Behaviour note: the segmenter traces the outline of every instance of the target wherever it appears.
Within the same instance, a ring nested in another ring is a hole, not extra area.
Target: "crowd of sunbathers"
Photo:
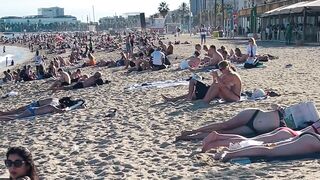
[[[1,38],[0,42],[6,44],[28,44],[30,51],[37,51],[34,60],[36,69],[34,72],[31,66],[24,66],[22,70],[18,69],[12,73],[8,70],[4,72],[3,82],[16,81],[14,82],[28,81],[53,77],[54,81],[48,89],[53,91],[85,88],[104,84],[101,72],[96,72],[91,76],[83,74],[80,67],[95,66],[108,68],[122,66],[129,71],[159,70],[167,68],[171,63],[168,58],[174,51],[174,46],[170,41],[167,46],[156,33],[139,33],[117,34],[113,37],[108,34],[98,34],[97,38],[85,33],[72,34],[32,35],[8,39]],[[186,140],[203,139],[203,145],[202,152],[212,151],[222,146],[227,148],[222,151],[215,151],[214,158],[226,161],[238,157],[262,156],[271,157],[298,155],[320,151],[319,134],[320,123],[314,119],[304,126],[300,127],[300,131],[287,127],[284,118],[284,113],[278,109],[268,112],[257,109],[246,109],[228,121],[210,125],[194,130],[182,132],[175,140]],[[176,101],[180,99],[193,100],[202,99],[206,104],[218,97],[227,102],[235,102],[241,100],[242,80],[231,63],[244,63],[244,67],[251,68],[261,65],[261,61],[277,58],[271,55],[258,55],[255,39],[250,38],[245,54],[238,48],[229,51],[223,46],[218,49],[213,45],[209,46],[196,44],[193,55],[181,61],[178,68],[193,71],[200,68],[208,67],[220,70],[221,74],[216,70],[211,71],[212,85],[207,85],[197,78],[192,78],[189,83],[188,93],[178,97],[170,97],[162,95],[165,101]],[[17,109],[4,112],[0,112],[0,120],[8,120],[56,112],[64,112],[64,108],[70,105],[63,100],[51,99],[45,99]],[[96,60],[95,51],[111,52],[118,50],[120,54],[120,60]],[[51,60],[46,60],[44,55],[40,55],[39,50],[46,50],[47,54],[53,53],[58,54]],[[72,72],[67,71],[65,67],[77,65],[83,59],[87,60]],[[251,140],[258,144],[247,146],[241,146],[241,142]],[[70,56],[64,57],[58,55],[70,49]],[[252,138],[245,138],[248,134],[257,136]],[[50,61],[45,69],[45,61]],[[231,148],[230,143],[236,144]]]

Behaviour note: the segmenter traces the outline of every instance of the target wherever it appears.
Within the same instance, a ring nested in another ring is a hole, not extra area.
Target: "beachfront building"
[[[24,32],[47,31],[56,31],[61,30],[59,31],[72,30],[78,30],[81,25],[80,21],[78,21],[76,17],[69,15],[64,15],[64,9],[57,7],[50,8],[38,8],[38,15],[24,16],[25,17],[9,16],[0,18],[0,31]]]
[[[77,18],[73,16],[69,16],[65,15],[66,16],[60,16],[51,18],[49,17],[45,17],[41,15],[35,15],[33,16],[18,17],[14,16],[2,17],[1,19],[3,23],[8,24],[45,24],[43,25],[54,23],[60,23],[73,24],[77,23]]]
[[[123,15],[125,16],[118,16],[108,17],[104,17],[99,19],[99,29],[101,30],[120,29],[131,28],[129,29],[135,28],[139,28],[141,27],[140,14],[141,13],[127,13]]]
[[[309,0],[238,0],[239,5],[238,18],[238,31],[240,35],[246,35],[250,33],[261,33],[265,28],[262,23],[261,20],[261,15],[268,11],[275,9],[279,7],[296,3],[304,1],[311,1]]]
[[[127,20],[122,16],[114,16],[112,17],[104,17],[99,19],[99,29],[101,30],[118,29],[122,29],[126,28],[126,26]]]
[[[38,11],[38,15],[45,17],[51,18],[60,17],[64,16],[64,8],[56,7],[52,7],[48,8],[39,8]]]
[[[311,1],[304,1],[297,3],[289,5],[282,6],[278,8],[274,9],[262,14],[262,25],[263,29],[261,33],[264,39],[271,40],[284,41],[287,43],[295,43],[300,44],[304,42],[310,42],[319,44],[320,42],[320,0],[315,0]],[[267,31],[264,29],[268,29]]]

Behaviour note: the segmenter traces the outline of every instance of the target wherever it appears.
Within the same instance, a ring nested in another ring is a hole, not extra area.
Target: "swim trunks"
[[[197,101],[199,99],[203,99],[205,96],[210,87],[210,86],[203,83],[199,81],[196,82],[195,93]]]
[[[82,82],[79,82],[73,86],[73,89],[79,89],[84,88],[84,86]]]

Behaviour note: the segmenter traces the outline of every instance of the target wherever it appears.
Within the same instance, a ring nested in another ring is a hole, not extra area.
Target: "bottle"
[[[252,163],[251,162],[250,158],[246,157],[242,157],[240,158],[234,158],[229,161],[229,162],[233,164],[237,164],[244,165]]]

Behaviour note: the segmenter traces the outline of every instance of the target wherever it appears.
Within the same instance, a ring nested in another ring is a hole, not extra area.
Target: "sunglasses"
[[[18,168],[25,164],[25,161],[21,160],[17,160],[13,161],[9,160],[5,160],[5,165],[8,169],[9,168],[13,166],[17,168]]]

